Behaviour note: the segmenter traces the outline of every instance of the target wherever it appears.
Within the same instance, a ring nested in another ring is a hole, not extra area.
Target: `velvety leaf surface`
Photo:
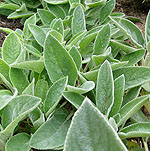
[[[150,123],[148,122],[144,122],[146,123],[136,123],[123,128],[119,133],[119,135],[122,139],[127,138],[142,137],[149,137],[150,135],[150,131],[149,126],[150,128]]]
[[[103,114],[108,115],[112,106],[114,102],[114,85],[112,72],[111,67],[108,61],[105,61],[100,68],[98,74],[97,80],[96,95],[96,104],[98,108]]]
[[[46,68],[49,76],[52,82],[54,82],[61,78],[65,76],[68,76],[68,81],[70,85],[74,85],[77,77],[77,70],[74,62],[73,61],[73,60],[66,50],[54,37],[49,34],[46,39],[45,45],[44,58]]]
[[[9,102],[10,100],[11,102],[12,94],[10,91],[6,90],[0,90],[0,110],[2,110]]]
[[[35,96],[36,96],[42,99],[42,101],[44,101],[46,97],[47,92],[49,88],[47,81],[44,79],[39,79],[36,84],[35,89]]]
[[[127,37],[128,37],[139,47],[140,47],[144,46],[144,42],[145,44],[144,39],[142,33],[138,27],[130,21],[126,19],[120,18],[114,18],[112,19],[111,17],[111,19],[120,30],[125,33]]]
[[[144,56],[145,54],[145,50],[143,49],[139,49],[141,50],[138,50],[134,52],[128,54],[124,56],[123,55],[122,61],[128,61],[128,62],[127,66],[131,66],[135,64],[141,60]]]
[[[60,6],[51,4],[47,4],[48,9],[51,13],[55,15],[57,19],[58,18],[59,20],[59,18],[64,19],[66,15],[65,12]],[[59,0],[55,1],[58,2],[58,1]]]
[[[44,9],[38,9],[38,12],[37,10],[39,17],[40,15],[40,18],[43,24],[48,25],[50,25],[51,21],[55,18],[57,18],[53,15],[55,14],[53,14],[49,11]]]
[[[0,59],[0,73],[9,81],[10,81],[9,76],[9,66],[8,65],[4,60]]]
[[[83,8],[81,6],[77,6],[79,7],[76,7],[73,14],[72,25],[72,34],[75,35],[81,32],[86,30],[85,16],[84,15]]]
[[[42,60],[35,60],[31,61],[26,61],[17,63],[13,63],[11,66],[11,67],[20,69],[24,69],[31,70],[38,73],[41,73],[44,68],[44,61]]]
[[[73,46],[69,51],[69,53],[73,59],[75,63],[78,70],[80,70],[82,63],[82,59],[81,55],[77,49],[77,48]]]
[[[100,23],[103,23],[108,17],[112,12],[115,7],[116,1],[117,0],[109,0],[101,9],[99,15],[99,19]]]
[[[70,125],[70,121],[66,119],[68,115],[69,114],[67,114],[61,110],[59,110],[46,122],[37,130],[31,138],[30,145],[32,148],[41,149],[54,149],[60,147],[61,147],[65,144],[64,143],[68,129]]]
[[[10,33],[6,38],[3,44],[2,49],[2,57],[6,63],[7,62],[9,64],[11,64],[15,62],[19,56],[21,52],[21,43],[18,36],[14,33]]]
[[[16,150],[21,151],[29,151],[30,149],[29,144],[30,136],[28,134],[24,133],[20,133],[14,136],[7,142],[6,147],[6,151],[18,151]]]
[[[114,103],[111,109],[110,116],[112,117],[116,114],[117,114],[120,109],[120,108],[122,104],[124,92],[125,80],[124,75],[121,75],[121,76],[116,79],[115,78],[114,85]]]
[[[103,114],[86,98],[85,100],[78,110],[75,114],[73,118],[68,132],[67,135],[64,148],[64,151],[84,151],[82,150],[91,151],[99,151],[97,150],[104,151],[115,151],[113,150],[122,151],[127,151],[127,150],[124,145],[121,141],[117,134],[109,123],[105,118]],[[106,145],[103,144],[108,144]]]
[[[134,88],[132,87],[138,86],[144,83],[145,82],[150,81],[150,68],[146,67],[126,67],[118,69],[113,72],[114,78],[116,78],[123,74],[124,74],[125,78],[125,90],[129,88]]]
[[[149,25],[150,19],[150,10],[147,16],[145,27],[145,33],[146,45],[150,40],[150,23]]]
[[[134,99],[122,107],[120,111],[119,110],[120,120],[116,123],[119,125],[123,124],[126,120],[139,110],[148,100],[148,96],[140,96],[142,97],[138,97]]]
[[[63,94],[63,90],[64,91],[67,85],[68,79],[67,77],[60,79],[53,84],[48,91],[47,94],[46,98],[44,102],[44,110],[47,115],[49,115],[55,108],[58,104],[61,99],[61,98]]]
[[[109,44],[110,38],[110,28],[109,24],[108,24],[104,26],[99,32],[96,38],[94,45],[94,50],[93,54],[96,55],[104,54],[105,51]]]
[[[82,103],[85,98],[84,96],[73,92],[66,92],[68,91],[64,92],[63,93],[64,98],[68,101],[78,109]]]
[[[11,68],[10,71],[9,75],[10,73],[10,79],[15,88],[17,88],[18,92],[21,94],[28,85],[29,83],[27,77],[23,71],[24,70],[13,68]]]
[[[29,29],[33,35],[35,39],[38,43],[39,44],[43,47],[44,47],[44,43],[46,38],[46,34],[44,33],[43,29],[42,29],[38,26],[36,25],[30,24],[28,25]]]
[[[86,82],[82,84],[82,85],[78,87],[74,87],[69,85],[67,87],[67,91],[72,92],[78,93],[79,94],[83,94],[88,92],[92,90],[93,88],[94,90],[95,84],[93,81],[86,81]]]
[[[15,128],[22,119],[28,114],[32,111],[39,105],[41,100],[39,98],[31,96],[25,95],[21,95],[17,97],[16,97],[13,99],[11,101],[5,108],[2,115],[2,124],[3,128],[5,128],[0,134],[1,138],[5,138],[6,139],[10,137],[12,135]]]

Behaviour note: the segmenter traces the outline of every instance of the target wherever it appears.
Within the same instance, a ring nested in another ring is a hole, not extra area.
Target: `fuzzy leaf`
[[[19,56],[21,52],[21,43],[18,36],[14,33],[10,33],[6,38],[3,44],[2,49],[2,59],[9,64],[11,64],[15,62]]]
[[[64,92],[63,93],[64,98],[68,101],[78,109],[82,103],[85,98],[85,97],[79,94],[72,92],[66,92],[68,91]]]
[[[101,8],[99,16],[99,20],[101,24],[105,21],[112,12],[115,7],[116,4],[116,0],[110,0]]]
[[[110,38],[110,28],[109,24],[108,24],[104,26],[99,32],[94,43],[94,50],[93,54],[96,55],[104,54],[104,53],[107,48],[109,44]]]
[[[102,65],[99,70],[97,79],[96,94],[96,104],[99,110],[104,114],[108,116],[112,106],[114,102],[114,85],[112,72],[111,67],[108,61],[105,61]]]
[[[11,68],[10,71],[10,79],[15,88],[17,88],[18,92],[21,94],[28,85],[29,83],[27,77],[24,72],[20,69]]]
[[[25,95],[21,95],[17,97],[16,97],[9,102],[9,103],[5,108],[3,112],[2,119],[2,124],[3,128],[5,128],[2,132],[1,130],[0,136],[6,138],[6,139],[12,135],[15,128],[22,119],[28,114],[32,111],[39,105],[41,100],[39,98],[31,96]]]
[[[65,89],[67,85],[68,79],[67,77],[60,79],[53,84],[48,91],[47,94],[46,98],[44,102],[44,112],[45,112],[47,116],[55,109],[61,99],[62,96]]]
[[[25,69],[33,71],[39,73],[41,73],[44,68],[44,61],[42,60],[31,60],[33,61],[28,61],[16,63],[11,64],[11,67],[21,69]]]
[[[145,33],[146,45],[149,41],[150,43],[150,23],[149,25],[150,19],[150,10],[147,16],[145,27]]]
[[[64,148],[64,151],[84,151],[82,150],[90,151],[94,150],[96,151],[100,150],[107,151],[115,151],[113,150],[122,151],[127,151],[126,147],[124,145],[121,141],[117,134],[109,123],[101,112],[95,108],[95,106],[86,98],[78,110],[75,114],[73,118],[68,132],[67,135]],[[103,145],[106,144],[108,145]]]
[[[24,133],[20,133],[14,136],[7,142],[6,147],[6,151],[18,151],[16,150],[23,151],[29,151],[30,149],[29,144],[30,136],[28,134]]]
[[[40,18],[43,24],[48,25],[50,25],[51,21],[55,18],[56,18],[54,14],[47,10],[43,9],[38,9],[38,12],[37,10],[39,17],[40,15]]]
[[[46,39],[45,45],[44,58],[46,68],[51,81],[54,82],[61,78],[65,76],[68,76],[68,80],[70,85],[74,85],[77,77],[77,70],[75,64],[73,60],[66,50],[54,37],[49,34]]]
[[[93,88],[94,90],[95,84],[93,81],[86,81],[86,82],[82,84],[82,85],[78,87],[74,87],[69,85],[67,87],[67,91],[72,92],[79,94],[84,94],[92,90]]]
[[[144,39],[142,33],[138,27],[130,21],[126,19],[122,18],[111,18],[111,19],[114,23],[126,36],[132,40],[134,44],[138,46],[139,48],[143,47],[145,42],[144,43]]]
[[[78,70],[80,70],[82,63],[82,59],[81,55],[76,47],[73,46],[69,51],[69,53],[73,59],[75,63]]]
[[[142,96],[137,98],[136,98],[131,101],[122,107],[120,111],[119,110],[120,119],[121,120],[117,121],[118,126],[122,125],[127,119],[131,117],[131,115],[132,115],[138,111],[147,101],[148,100],[148,96]]]
[[[62,111],[58,111],[48,120],[32,135],[30,143],[30,146],[33,148],[45,150],[50,149],[54,149],[60,147],[62,147],[64,144],[65,139],[70,123],[67,119],[68,114]]]
[[[36,25],[30,24],[28,25],[29,29],[33,35],[35,39],[38,43],[40,45],[43,47],[44,47],[44,43],[46,38],[46,34],[44,33],[43,29],[42,29],[38,26]]]
[[[125,80],[124,75],[121,75],[121,76],[116,79],[115,78],[114,85],[114,103],[111,110],[110,115],[112,117],[116,114],[117,114],[120,109],[120,108],[122,104],[124,92]]]
[[[150,123],[146,123],[147,122],[143,123],[136,123],[123,128],[124,129],[120,129],[122,130],[118,133],[121,138],[123,139],[127,138],[142,137],[149,137],[150,135],[150,131],[149,126],[150,128]]]
[[[144,83],[145,82],[150,81],[150,68],[146,67],[126,67],[118,69],[113,72],[114,78],[116,78],[123,74],[124,74],[125,78],[125,90],[129,89],[127,88],[132,88],[136,86],[138,86]]]
[[[11,101],[12,97],[12,93],[10,91],[6,90],[0,90],[0,110],[1,110]]]
[[[83,9],[81,6],[77,6],[79,7],[76,7],[73,14],[72,25],[72,32],[73,36],[77,34],[86,30],[85,18],[84,14]]]

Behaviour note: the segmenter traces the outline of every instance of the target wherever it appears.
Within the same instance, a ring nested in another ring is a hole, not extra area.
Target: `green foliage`
[[[148,14],[145,27],[145,39],[139,28],[122,13],[117,13],[113,12],[116,2],[115,0],[33,0],[7,0],[0,3],[0,14],[8,15],[8,18],[22,18],[22,22],[24,26],[23,30],[19,29],[13,30],[6,28],[0,27],[0,29],[8,34],[1,49],[0,66],[0,151],[16,151],[49,150],[72,151],[125,151],[130,150],[133,146],[138,150],[144,149],[138,144],[128,140],[128,138],[142,137],[146,150],[147,146],[146,138],[150,136],[149,127],[150,123],[146,116],[140,109],[144,106],[150,114],[149,106],[150,90],[150,28],[149,24],[150,18],[150,11]],[[145,51],[147,53],[145,58]]]

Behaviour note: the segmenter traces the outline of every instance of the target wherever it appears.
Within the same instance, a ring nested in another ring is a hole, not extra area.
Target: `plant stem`
[[[142,138],[145,150],[145,151],[149,151],[147,143],[147,138]]]

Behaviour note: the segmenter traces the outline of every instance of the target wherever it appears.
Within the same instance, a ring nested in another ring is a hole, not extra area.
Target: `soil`
[[[148,12],[150,8],[150,2],[146,2],[142,3],[143,0],[117,0],[116,8],[115,11],[122,12],[126,14],[128,16],[132,16],[140,18],[141,20],[140,22],[136,23],[138,27],[139,27],[142,31],[144,35],[145,25],[146,17]],[[18,20],[7,19],[7,17],[2,15],[0,15],[0,27],[5,27],[15,30],[17,28],[23,29],[21,28],[24,27],[20,24],[20,20],[16,19]],[[0,47],[1,47],[5,38],[7,34],[5,32],[1,31],[0,32]]]
[[[147,15],[149,10],[150,10],[150,1],[148,2],[143,2],[143,0],[117,0],[116,9],[115,11],[122,12],[126,14],[127,16],[131,16],[139,18],[142,21],[135,23],[139,28],[140,28],[144,35],[145,30],[145,26],[146,18]]]
[[[14,30],[18,28],[21,29],[22,29],[23,25],[20,24],[20,20],[19,19],[15,20],[11,19],[7,19],[7,17],[2,15],[0,15],[0,27],[2,27],[9,28]],[[1,47],[5,38],[7,34],[5,32],[1,31],[0,32],[0,47]]]

